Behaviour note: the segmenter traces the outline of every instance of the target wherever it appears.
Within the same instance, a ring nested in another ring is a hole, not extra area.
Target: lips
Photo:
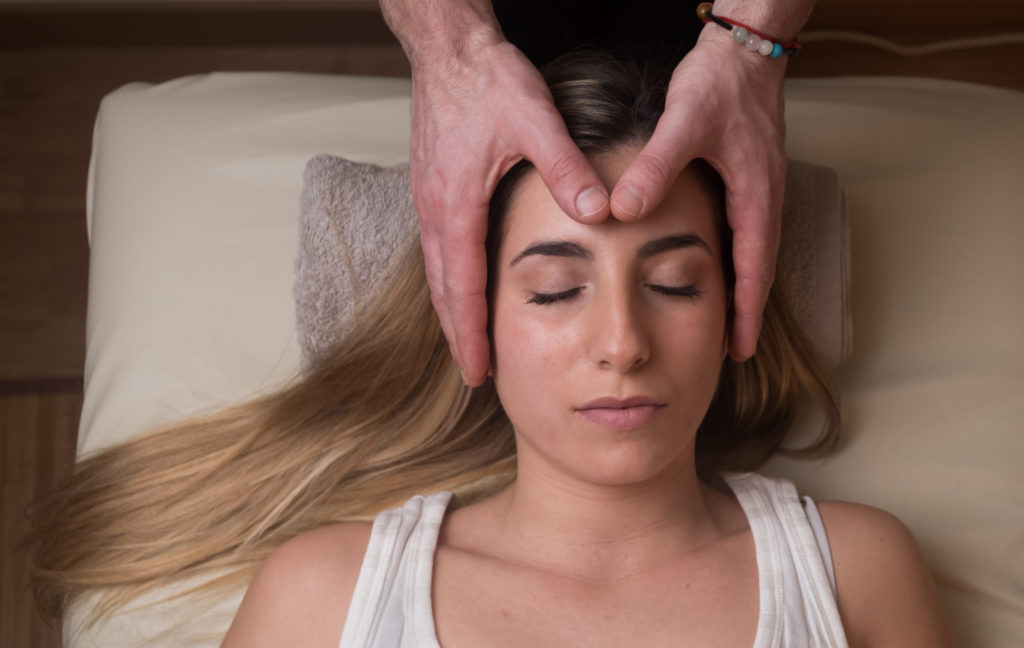
[[[607,428],[623,430],[639,428],[651,422],[666,405],[654,398],[643,396],[636,396],[627,398],[605,397],[593,400],[576,409],[579,414],[587,420]]]

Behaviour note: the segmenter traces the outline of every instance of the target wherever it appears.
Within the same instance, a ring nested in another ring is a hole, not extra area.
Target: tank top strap
[[[821,518],[815,502],[808,496],[805,495],[801,497],[801,502],[813,533],[828,576],[829,582],[834,596],[836,593],[836,584],[833,563],[831,556],[831,552],[823,522]]]
[[[439,648],[434,631],[430,592],[434,554],[442,522],[453,493],[445,491],[428,496],[416,496],[407,501],[402,507],[382,512],[375,518],[370,539],[357,581],[338,648],[406,647]]]
[[[738,500],[748,519],[754,540],[759,574],[760,611],[755,648],[773,648],[785,646],[824,646],[845,648],[847,644],[837,607],[835,593],[825,562],[831,563],[831,555],[825,555],[794,485],[788,480],[763,476],[755,473],[726,473],[723,478]]]

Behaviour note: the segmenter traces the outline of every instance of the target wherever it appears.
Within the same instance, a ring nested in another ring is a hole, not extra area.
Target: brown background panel
[[[378,11],[340,7],[318,9],[299,6],[273,7],[222,7],[215,3],[190,10],[186,7],[140,5],[84,8],[80,5],[32,11],[0,5],[0,47],[7,49],[50,47],[119,47],[173,45],[270,45],[291,44],[392,42],[393,38]]]

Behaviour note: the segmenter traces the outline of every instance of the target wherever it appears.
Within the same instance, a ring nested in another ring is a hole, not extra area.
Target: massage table
[[[762,472],[789,477],[815,499],[845,499],[878,506],[896,514],[911,527],[937,580],[942,604],[961,646],[1008,648],[1024,645],[1024,174],[1024,93],[964,83],[913,78],[792,79],[785,84],[788,156],[834,169],[842,187],[850,229],[852,354],[837,367],[843,414],[842,440],[832,456],[814,460],[774,458]],[[107,95],[98,112],[89,177],[87,229],[91,248],[84,403],[78,439],[80,456],[170,423],[273,391],[300,371],[293,290],[302,173],[308,159],[323,152],[387,166],[408,161],[410,83],[407,79],[279,73],[214,73],[155,84],[130,84]],[[150,646],[217,646],[244,591],[160,601],[184,583],[147,596],[94,627],[82,624],[96,597],[83,597],[64,618],[65,645],[71,648]],[[817,423],[812,416],[798,422],[797,438]]]

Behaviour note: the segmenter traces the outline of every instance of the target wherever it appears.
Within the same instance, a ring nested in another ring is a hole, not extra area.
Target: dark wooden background
[[[69,468],[73,461],[78,419],[81,407],[88,258],[85,224],[85,189],[93,122],[101,96],[127,82],[158,82],[184,75],[220,70],[281,70],[330,73],[408,75],[407,63],[371,2],[198,2],[9,4],[0,1],[0,414],[2,489],[0,543],[0,645],[10,648],[58,647],[60,633],[39,621],[26,590],[26,553],[16,547],[24,532],[23,511],[30,500]],[[1024,3],[1019,0],[822,0],[805,31],[824,29],[861,30],[909,44],[972,36],[1024,31]],[[958,79],[1024,90],[1024,44],[906,59],[858,45],[815,43],[789,65],[792,76],[907,75]]]

